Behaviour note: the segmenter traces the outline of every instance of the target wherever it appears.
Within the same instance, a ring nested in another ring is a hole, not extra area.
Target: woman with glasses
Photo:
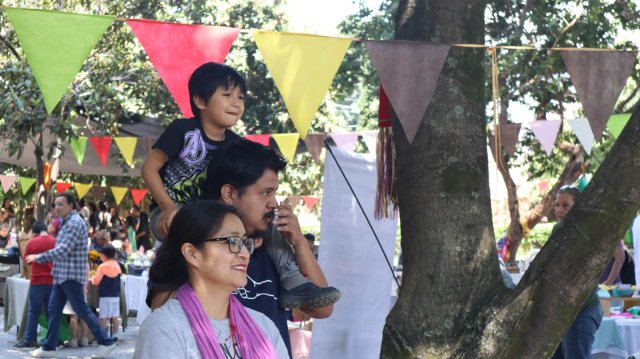
[[[140,329],[134,356],[140,358],[288,358],[288,352],[276,327],[271,320],[262,314],[242,306],[232,293],[236,289],[245,286],[247,281],[246,271],[250,255],[254,248],[253,239],[247,237],[242,222],[232,207],[211,201],[198,201],[181,208],[172,221],[167,238],[158,251],[150,272],[150,280],[162,283],[169,283],[178,287],[177,296],[155,311],[145,320]]]

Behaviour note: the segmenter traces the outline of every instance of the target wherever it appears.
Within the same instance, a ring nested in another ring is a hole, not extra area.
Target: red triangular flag
[[[112,140],[112,138],[108,136],[104,136],[102,137],[90,137],[89,140],[92,143],[93,147],[97,154],[103,165],[105,167],[108,156]]]
[[[58,194],[61,194],[65,192],[70,188],[72,184],[67,182],[56,182],[56,189]]]
[[[319,200],[320,198],[316,196],[304,196],[304,200],[306,207],[310,210],[312,209]]]
[[[139,205],[142,200],[147,193],[149,191],[146,189],[130,188],[130,191],[135,205]]]
[[[233,43],[237,37],[240,29],[214,26],[180,24],[141,19],[130,19],[126,21],[142,45],[154,66],[185,117],[192,117],[188,89],[188,80],[195,69],[204,63],[211,62],[223,63]]]
[[[245,139],[262,144],[264,146],[269,146],[269,142],[270,136],[269,134],[255,134],[251,135],[248,135],[244,136]]]

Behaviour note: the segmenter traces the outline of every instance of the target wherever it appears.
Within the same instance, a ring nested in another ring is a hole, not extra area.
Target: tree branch
[[[19,61],[22,61],[22,59],[20,55],[17,51],[11,44],[6,37],[7,36],[0,36],[0,38],[2,41],[9,49]]]

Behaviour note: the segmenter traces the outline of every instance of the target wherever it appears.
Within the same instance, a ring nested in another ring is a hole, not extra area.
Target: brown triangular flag
[[[406,41],[365,41],[367,50],[390,102],[403,128],[409,142],[412,143],[433,95],[440,73],[447,58],[450,46]]]
[[[324,141],[327,137],[327,133],[308,133],[304,140],[306,146],[313,159],[318,163],[320,163],[320,157],[321,151],[324,146]]]
[[[566,51],[560,51],[568,71],[592,130],[594,136],[597,141],[601,139],[603,131],[612,112],[616,102],[633,69],[637,55],[637,51]]]
[[[510,156],[514,155],[516,149],[516,145],[518,141],[521,124],[513,124],[510,123],[506,124],[500,124],[500,141],[502,145]]]

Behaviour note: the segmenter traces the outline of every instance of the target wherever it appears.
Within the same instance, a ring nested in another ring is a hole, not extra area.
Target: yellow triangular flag
[[[78,183],[74,183],[74,187],[76,191],[78,198],[78,199],[82,199],[93,186],[92,184],[86,184]]]
[[[271,134],[278,146],[283,156],[287,159],[289,163],[292,163],[295,155],[300,135],[297,133],[291,133],[287,134]]]
[[[114,140],[121,152],[125,160],[130,167],[134,168],[133,157],[137,142],[137,137],[114,137]]]
[[[117,205],[119,205],[129,189],[128,187],[118,187],[112,186],[111,189],[112,192],[115,200]]]
[[[351,39],[318,36],[314,35],[273,32],[255,31],[253,35],[256,43],[287,107],[296,128],[304,140],[312,120],[320,105],[334,77],[351,42]]]

